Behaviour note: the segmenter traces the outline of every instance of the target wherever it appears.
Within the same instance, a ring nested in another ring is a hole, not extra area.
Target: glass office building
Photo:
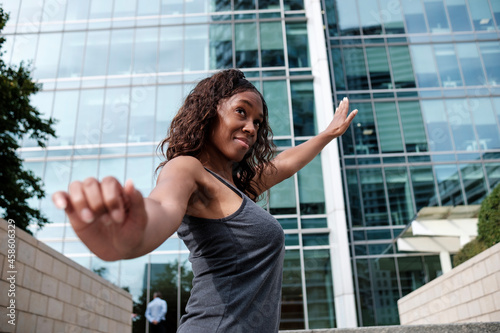
[[[422,207],[478,204],[500,181],[500,137],[499,133],[500,99],[500,0],[376,0],[334,1],[322,0],[334,101],[338,102],[344,96],[349,96],[353,107],[360,110],[350,129],[340,140],[340,155],[358,320],[359,326],[398,324],[397,299],[442,273],[437,254],[400,253],[395,245],[394,240]]]
[[[11,17],[3,32],[6,38],[3,60],[17,65],[22,60],[33,60],[34,77],[44,88],[31,99],[45,117],[56,117],[57,139],[51,139],[44,151],[27,138],[20,152],[26,166],[45,181],[46,198],[32,201],[53,223],[33,232],[38,239],[132,293],[136,305],[134,331],[147,331],[142,311],[155,290],[162,291],[169,305],[167,319],[171,328],[176,326],[189,296],[192,275],[186,247],[175,235],[150,254],[130,261],[104,262],[93,256],[76,237],[63,213],[54,208],[49,198],[55,191],[66,188],[70,181],[112,175],[122,182],[130,177],[145,196],[152,189],[159,160],[156,145],[165,135],[170,121],[194,83],[221,68],[240,67],[263,94],[268,104],[275,142],[279,150],[297,145],[321,131],[333,116],[334,105],[346,95],[360,112],[348,132],[296,175],[273,188],[261,204],[277,218],[286,232],[286,250],[282,296],[282,329],[345,327],[399,324],[396,300],[440,274],[439,256],[431,253],[399,253],[394,241],[420,208],[428,206],[478,203],[500,180],[500,65],[499,23],[500,0],[359,0],[355,1],[259,0],[42,0],[19,0],[2,4]]]

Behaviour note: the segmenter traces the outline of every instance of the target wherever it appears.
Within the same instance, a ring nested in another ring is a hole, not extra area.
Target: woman
[[[278,222],[269,214],[254,203],[260,194],[294,174],[308,163],[332,140],[345,132],[357,112],[348,113],[348,100],[344,99],[337,110],[333,120],[326,130],[303,144],[286,150],[273,158],[267,107],[262,95],[244,76],[242,72],[233,69],[222,71],[201,81],[189,95],[171,124],[169,135],[159,146],[166,147],[166,161],[161,164],[156,186],[145,199],[128,180],[123,188],[115,178],[109,177],[99,181],[91,177],[82,182],[71,182],[68,193],[59,191],[53,195],[53,201],[58,208],[65,210],[76,233],[92,252],[102,259],[107,261],[139,257],[154,250],[176,231],[189,249],[194,277],[191,295],[178,332],[277,332],[279,327],[281,282],[284,251],[284,234]]]

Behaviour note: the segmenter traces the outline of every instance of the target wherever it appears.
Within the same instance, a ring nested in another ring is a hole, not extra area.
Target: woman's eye
[[[256,121],[255,123],[254,121],[254,125],[258,128],[260,128],[261,124],[261,122],[260,121]]]
[[[239,108],[235,110],[237,111],[236,112],[241,114],[245,114],[245,110],[240,108]]]

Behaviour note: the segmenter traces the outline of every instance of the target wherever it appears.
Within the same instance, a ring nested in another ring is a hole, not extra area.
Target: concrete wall
[[[0,332],[42,333],[75,332],[131,332],[132,299],[130,294],[83,267],[19,229],[10,227],[7,221],[0,219],[0,267],[1,271],[0,288]],[[15,239],[15,261],[9,261],[9,244],[12,244]],[[15,326],[9,323],[14,318],[15,314]]]
[[[447,323],[484,322],[500,322],[500,243],[499,243],[446,273],[399,300],[398,305],[401,325],[436,324]]]
[[[494,323],[475,323],[453,324],[428,325],[392,326],[370,327],[343,329],[325,329],[303,330],[281,331],[279,333],[496,333],[500,332],[500,322]]]

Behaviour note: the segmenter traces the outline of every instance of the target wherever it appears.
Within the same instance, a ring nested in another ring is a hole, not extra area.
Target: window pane
[[[65,30],[73,30],[86,29],[87,25],[86,21],[88,18],[90,6],[90,0],[67,0],[67,4],[65,24]]]
[[[131,29],[119,30],[121,29],[116,29],[111,31],[111,40],[110,53],[108,63],[109,63],[108,70],[108,75],[129,75],[131,72],[132,57],[133,45],[133,41],[134,31]],[[100,61],[101,58],[96,58]]]
[[[404,14],[406,22],[408,33],[422,33],[427,32],[427,29],[425,19],[423,12],[423,8],[421,2],[418,0],[417,1],[411,0],[401,0],[403,7]]]
[[[157,58],[158,38],[158,28],[143,28],[141,29],[136,29],[135,35],[134,58],[134,74],[143,73],[156,73]]]
[[[156,130],[155,129],[156,134],[155,141],[158,142],[166,137],[168,129],[173,118],[182,104],[182,85],[163,85],[158,87],[157,100],[156,109],[157,107],[155,124]]]
[[[302,218],[301,221],[301,225],[302,229],[317,228],[326,228],[328,227],[326,218]]]
[[[289,67],[293,68],[300,67],[310,67],[309,51],[308,44],[307,30],[306,23],[286,23],[287,48],[289,64]]]
[[[360,35],[359,26],[359,22],[357,14],[358,13],[357,2],[355,1],[336,1],[337,5],[338,14],[339,22],[338,24],[340,31],[341,36],[347,36]]]
[[[296,205],[296,196],[294,177],[291,177],[278,184],[274,186],[270,190],[270,196],[269,201],[270,209],[270,213],[274,215],[293,214],[297,214]]]
[[[455,99],[451,100],[446,100],[446,105],[448,117],[455,145],[455,150],[478,150],[476,137],[475,136],[471,118],[469,111],[469,105],[467,100],[463,99]]]
[[[400,278],[401,283],[402,295],[404,296],[417,289],[426,283],[426,271],[423,266],[423,261],[422,263],[421,257],[403,257],[401,258],[397,258]]]
[[[358,287],[356,291],[357,293],[359,307],[361,308],[361,313],[360,315],[362,320],[363,326],[372,326],[376,325],[374,314],[375,310],[374,309],[372,287],[372,282],[373,280],[370,273],[369,264],[369,259],[358,259],[355,261],[357,274],[356,278]]]
[[[89,23],[89,28],[110,28],[110,20],[96,20],[99,19],[107,19],[112,17],[113,2],[109,1],[96,0],[92,0],[90,9],[89,18],[90,20],[94,19],[97,21],[92,22],[91,20]]]
[[[154,169],[153,164],[153,156],[148,156],[146,157],[128,157],[126,167],[126,179],[133,179],[135,187],[145,196],[149,195],[152,189],[153,185],[153,173]]]
[[[82,64],[83,57],[84,53],[85,37],[85,32],[66,32],[63,36],[62,48],[61,53],[61,59],[59,65],[58,78],[70,77],[77,77],[81,76]]]
[[[208,70],[209,58],[208,42],[209,34],[208,25],[202,24],[204,25],[194,25],[185,27],[184,44],[184,71],[191,71]]]
[[[369,89],[368,81],[367,76],[364,53],[362,48],[343,48],[345,68],[346,72],[348,89],[351,90],[364,90]]]
[[[356,117],[355,124],[353,125],[355,142],[355,148],[356,154],[360,155],[367,154],[376,154],[379,152],[377,140],[377,135],[374,120],[373,112],[372,107],[370,103],[359,103],[351,108],[358,108],[358,113]]]
[[[78,108],[78,99],[79,91],[61,91],[56,93],[55,97],[54,106],[52,117],[58,120],[54,127],[55,131],[57,134],[57,138],[49,138],[49,146],[56,146],[60,145],[65,146],[74,144],[76,115]]]
[[[451,88],[459,86],[463,86],[463,84],[455,51],[453,45],[449,44],[437,44],[434,49],[436,58],[437,66],[440,76],[442,84],[444,88]]]
[[[413,190],[417,212],[423,207],[432,206],[437,206],[438,204],[436,193],[433,170],[431,166],[424,166],[420,167],[416,166],[410,168]]]
[[[401,11],[402,9],[399,3],[392,0],[380,0],[380,5],[382,9],[381,14],[382,19],[384,22],[385,34],[400,34],[405,33],[403,18]]]
[[[61,44],[62,34],[60,33],[49,33],[45,34],[40,34],[38,45],[38,49],[35,62],[34,67],[33,75],[38,79],[51,78],[55,78],[57,70]]]
[[[450,205],[453,206],[465,204],[462,193],[462,189],[460,183],[458,175],[458,170],[456,165],[437,165],[433,167],[436,168],[435,169],[439,192],[441,199],[441,205],[446,206]]]
[[[262,60],[262,67],[284,66],[284,52],[282,26],[281,21],[276,22],[261,22],[260,25],[261,52]]]
[[[371,47],[366,49],[368,64],[372,89],[391,89],[392,85],[389,67],[387,59],[387,55],[385,47]]]
[[[125,160],[122,156],[121,158],[104,158],[99,160],[99,180],[107,176],[112,176],[116,178],[120,183],[124,184],[125,178]]]
[[[361,185],[362,202],[364,207],[364,211],[366,226],[374,226],[389,225],[389,221],[385,197],[384,184],[381,169],[363,169],[359,170]]]
[[[355,145],[354,147],[353,132],[355,128],[354,125],[351,124],[346,131],[340,138],[342,145],[342,154],[345,155],[354,155],[355,151],[354,152]]]
[[[280,330],[299,329],[304,329],[303,297],[300,258],[300,254],[299,250],[286,250],[285,255],[283,269],[282,299],[281,306],[281,313]]]
[[[423,152],[428,151],[427,141],[421,113],[420,107],[418,102],[399,102],[399,106],[405,141],[406,149],[407,152]]]
[[[290,119],[287,88],[286,81],[263,81],[263,95],[268,107],[269,113],[269,122],[273,132],[274,136],[290,135]]]
[[[381,21],[380,14],[381,12],[378,7],[377,1],[367,0],[358,0],[359,8],[362,8],[359,13],[360,14],[361,26],[364,35],[377,35],[382,33]],[[355,13],[351,13],[352,16]]]
[[[348,198],[350,205],[351,224],[354,228],[354,226],[363,226],[363,222],[361,212],[359,208],[359,204],[361,201],[361,197],[359,191],[359,183],[356,170],[348,169],[346,173],[348,192]]]
[[[232,47],[232,30],[230,24],[210,24],[210,37],[209,41],[210,47],[210,69],[221,69],[225,68],[232,67],[233,62]]]
[[[468,205],[481,204],[482,200],[486,197],[487,191],[487,187],[485,181],[485,177],[482,166],[481,164],[461,164],[460,167],[463,182]]]
[[[393,225],[406,225],[410,222],[414,215],[414,213],[411,190],[408,178],[407,169],[402,166],[398,168],[385,168],[385,174],[388,192],[390,212]]]
[[[284,9],[287,10],[304,10],[304,1],[302,0],[286,0],[284,4]]]
[[[344,72],[342,62],[343,56],[340,48],[333,48],[331,49],[332,55],[332,60],[335,83],[336,90],[342,90],[346,89],[344,74]]]
[[[471,99],[469,107],[471,111],[479,140],[479,150],[496,149],[500,148],[499,128],[495,118],[491,103],[489,98],[479,98],[477,99]]]
[[[488,2],[488,0],[474,0],[473,2],[469,1],[470,6],[469,7],[471,14],[475,30],[494,30],[494,26],[490,9]]]
[[[338,31],[337,12],[337,6],[336,1],[327,1],[324,3],[326,14],[326,18],[328,22],[328,30],[331,37],[339,35]]]
[[[154,140],[155,114],[155,109],[156,91],[154,87],[150,86],[144,86],[140,87],[133,87],[131,93],[130,115],[128,135],[128,143],[137,142],[151,142]]]
[[[80,97],[80,102],[77,121],[75,140],[75,144],[80,145],[94,145],[99,144],[101,131],[101,120],[103,105],[104,91],[100,89],[94,89],[92,90],[82,90]]]
[[[486,174],[487,174],[490,190],[493,190],[500,182],[500,163],[485,163]]]
[[[401,135],[401,131],[396,108],[395,103],[391,102],[392,103],[375,103],[375,111],[377,119],[377,124],[378,128],[383,130],[378,131],[379,135],[381,150],[382,153],[394,153],[403,152],[403,145]]]
[[[377,282],[372,284],[374,293],[374,300],[377,325],[395,325],[399,324],[399,317],[397,307],[397,301],[400,297],[395,264],[395,258],[381,258],[377,259],[371,259],[370,261],[372,272],[372,279]]]
[[[101,143],[122,143],[126,142],[130,102],[130,88],[118,88],[116,89],[107,89],[104,107],[104,116]]]
[[[432,49],[431,45],[411,45],[410,48],[412,56],[415,72],[417,79],[419,87],[439,87],[439,81],[437,75],[437,69],[434,61]]]
[[[304,260],[307,297],[307,305],[309,316],[309,328],[313,329],[315,328],[334,327],[335,323],[335,314],[331,263],[329,250],[312,250],[308,251],[304,251]]]
[[[321,159],[319,155],[298,172],[298,181],[300,204],[300,213],[305,215],[316,214],[325,214],[325,203]]]
[[[448,10],[449,16],[451,22],[452,30],[456,32],[461,31],[471,31],[472,29],[469,14],[465,0],[447,0],[446,2]]]
[[[280,9],[280,1],[278,0],[259,0],[259,8],[260,10],[265,9]]]
[[[428,21],[429,27],[432,33],[442,33],[450,31],[448,21],[445,10],[443,0],[424,0],[424,5]]]
[[[485,42],[479,43],[481,54],[484,64],[488,79],[488,84],[494,86],[500,86],[500,68],[499,64],[500,56],[500,42]]]
[[[234,6],[235,10],[255,10],[255,0],[234,0]]]
[[[415,79],[411,60],[408,48],[407,46],[390,46],[389,50],[391,61],[390,60],[394,78],[395,88],[415,88]]]
[[[460,43],[455,45],[456,46],[459,59],[462,67],[462,71],[466,85],[483,85],[486,81],[483,71],[476,44],[474,43]]]
[[[88,32],[84,63],[83,76],[98,76],[106,74],[106,61],[102,61],[102,59],[107,59],[108,55],[109,39],[109,31],[91,31],[93,32]]]
[[[184,2],[185,8],[185,13],[207,13],[208,11],[208,1],[204,0],[193,0],[191,1],[186,1]]]
[[[294,81],[290,83],[291,87],[291,93],[294,128],[294,132],[295,136],[312,136],[317,133],[317,129],[315,113],[313,85],[311,81]]]
[[[178,72],[182,71],[183,54],[182,54],[181,50],[183,50],[183,28],[179,26],[175,26],[171,27],[167,27],[161,28],[160,32],[159,55],[159,72]]]
[[[493,14],[497,25],[497,29],[500,29],[500,2],[496,1],[492,1],[490,2],[493,10]]]
[[[448,126],[448,122],[444,108],[443,101],[435,100],[437,101],[429,100],[421,101],[422,110],[426,125],[429,139],[429,151],[440,151],[453,150],[451,142],[451,137]]]
[[[236,67],[242,68],[255,67],[259,67],[258,58],[257,31],[255,23],[242,23],[240,24],[235,24],[235,33],[236,63]]]

